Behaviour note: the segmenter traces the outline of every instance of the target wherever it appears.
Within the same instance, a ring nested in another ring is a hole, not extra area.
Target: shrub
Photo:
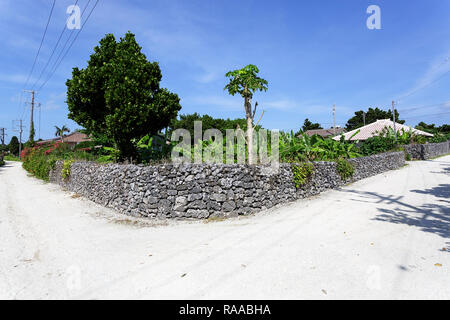
[[[25,155],[23,159],[23,168],[36,177],[41,179],[45,181],[49,181],[49,175],[51,168],[52,170],[52,165],[50,161],[49,156],[45,154],[45,150],[41,149],[32,149],[30,150],[26,150]]]
[[[317,135],[310,137],[308,135],[304,134],[297,136],[291,130],[291,133],[282,133],[280,136],[280,157],[283,162],[315,161],[330,161],[335,160],[341,157],[346,158],[353,158],[361,156],[357,151],[355,145],[346,141],[336,141],[330,138],[325,139]]]
[[[17,157],[13,155],[5,155],[4,158],[5,161],[19,161],[21,160]]]
[[[66,180],[70,175],[70,169],[74,161],[72,160],[66,160],[64,162],[61,174],[63,180]]]
[[[292,166],[293,180],[296,186],[296,188],[298,188],[306,184],[311,178],[314,172],[315,168],[313,164],[309,162],[308,162],[303,163],[298,165],[296,164]]]
[[[364,156],[368,156],[376,154],[381,153],[387,152],[393,150],[396,146],[394,140],[388,137],[376,136],[377,137],[372,137],[366,140],[360,147],[360,151]]]
[[[337,171],[343,181],[347,180],[352,177],[353,177],[354,173],[354,168],[352,164],[346,160],[342,158],[339,158],[337,161]]]
[[[24,149],[21,154],[21,158],[23,162],[23,168],[36,177],[41,179],[45,181],[49,181],[49,176],[50,170],[54,168],[57,159],[63,159],[71,156],[69,147],[61,142],[57,142],[51,144],[41,145],[37,145],[30,147]]]
[[[439,143],[448,141],[448,137],[445,135],[439,133],[435,133],[433,137],[429,138],[428,141],[430,143]]]
[[[407,161],[411,161],[411,155],[410,154],[405,152],[405,160]]]

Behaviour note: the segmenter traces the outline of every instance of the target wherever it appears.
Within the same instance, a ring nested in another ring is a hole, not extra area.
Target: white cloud
[[[63,92],[59,94],[51,94],[47,100],[46,102],[41,104],[42,111],[47,111],[60,110],[64,104],[64,100],[66,96],[66,92]]]
[[[424,75],[417,80],[415,85],[407,91],[400,95],[397,100],[399,101],[413,95],[418,92],[432,84],[450,71],[450,50],[446,54],[441,56],[433,61],[430,66],[427,70]]]

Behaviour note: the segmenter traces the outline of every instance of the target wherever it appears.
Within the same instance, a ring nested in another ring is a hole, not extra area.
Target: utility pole
[[[366,125],[366,121],[365,118],[366,114],[367,113],[363,112],[363,122],[364,126]]]
[[[19,120],[15,120],[19,122],[19,130],[15,129],[14,130],[14,131],[19,132],[19,159],[21,160],[22,143],[23,124],[23,120],[21,119]]]
[[[0,128],[0,137],[2,146],[5,146],[5,132],[6,128]]]
[[[39,119],[38,140],[42,139],[41,138],[41,103],[39,103],[38,105],[37,103],[37,108],[39,108]]]
[[[336,130],[335,115],[335,104],[333,104],[333,125],[334,137],[336,134]]]
[[[397,142],[397,135],[396,126],[395,109],[395,101],[392,101],[392,108],[393,120],[394,134],[395,138],[395,142]]]
[[[35,99],[35,95],[37,92],[33,90],[24,90],[24,92],[27,92],[32,94],[31,102],[31,106],[30,123],[30,134],[29,139],[30,141],[34,140],[34,138],[35,132],[33,119],[34,115]]]

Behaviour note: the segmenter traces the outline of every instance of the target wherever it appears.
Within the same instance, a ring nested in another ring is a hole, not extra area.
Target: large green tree
[[[134,34],[128,32],[118,42],[112,34],[106,35],[95,48],[85,69],[73,68],[72,79],[67,80],[67,102],[69,109],[69,118],[86,128],[88,132],[104,135],[114,143],[115,147],[119,149],[121,159],[134,158],[138,152],[131,140],[140,138],[148,134],[153,135],[169,125],[181,108],[179,96],[159,86],[162,76],[161,71],[157,62],[149,62],[136,41]]]
[[[445,134],[450,133],[450,125],[446,124],[443,124],[443,125],[439,127],[434,124],[428,124],[422,121],[415,126],[416,129],[420,130],[434,134],[438,133],[441,134]]]
[[[313,123],[307,118],[306,118],[302,127],[302,131],[304,132],[310,130],[323,129],[320,125],[319,123]]]
[[[225,77],[229,78],[229,83],[224,87],[230,95],[240,94],[244,99],[244,107],[246,115],[247,125],[247,142],[248,164],[254,164],[253,141],[254,119],[258,105],[257,101],[253,107],[252,103],[252,99],[255,92],[260,91],[267,91],[268,82],[264,79],[258,76],[259,70],[256,66],[250,64],[243,68],[226,73]],[[260,118],[261,119],[264,113],[264,110]]]
[[[388,119],[392,119],[392,110],[385,111],[381,109],[377,108],[374,109],[370,107],[366,113],[362,110],[355,112],[355,115],[347,121],[346,126],[346,131],[350,131],[364,126],[364,112],[365,114],[365,123],[366,125],[374,122],[378,120]],[[399,120],[399,114],[397,110],[395,110],[395,118],[397,123],[403,124],[406,122],[403,120]]]
[[[13,136],[10,141],[9,145],[8,146],[9,151],[14,155],[18,156],[19,154],[19,138],[18,140],[17,136]]]

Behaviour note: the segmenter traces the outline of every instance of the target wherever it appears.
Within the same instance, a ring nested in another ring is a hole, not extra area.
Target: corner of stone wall
[[[56,183],[93,201],[128,215],[148,217],[195,219],[203,219],[213,216],[225,217],[239,215],[246,215],[284,203],[319,194],[325,190],[337,188],[348,182],[355,181],[387,171],[401,167],[405,162],[403,152],[396,152],[348,160],[354,165],[355,173],[350,181],[342,181],[337,171],[335,162],[314,162],[315,169],[310,181],[300,188],[296,188],[293,177],[292,164],[280,164],[279,171],[273,172],[269,166],[253,165],[187,164],[179,166],[172,164],[166,164],[151,166],[122,165],[116,164],[101,165],[91,162],[76,162],[72,165],[69,178],[64,182],[61,176],[64,161],[58,161],[50,174],[50,181]]]

